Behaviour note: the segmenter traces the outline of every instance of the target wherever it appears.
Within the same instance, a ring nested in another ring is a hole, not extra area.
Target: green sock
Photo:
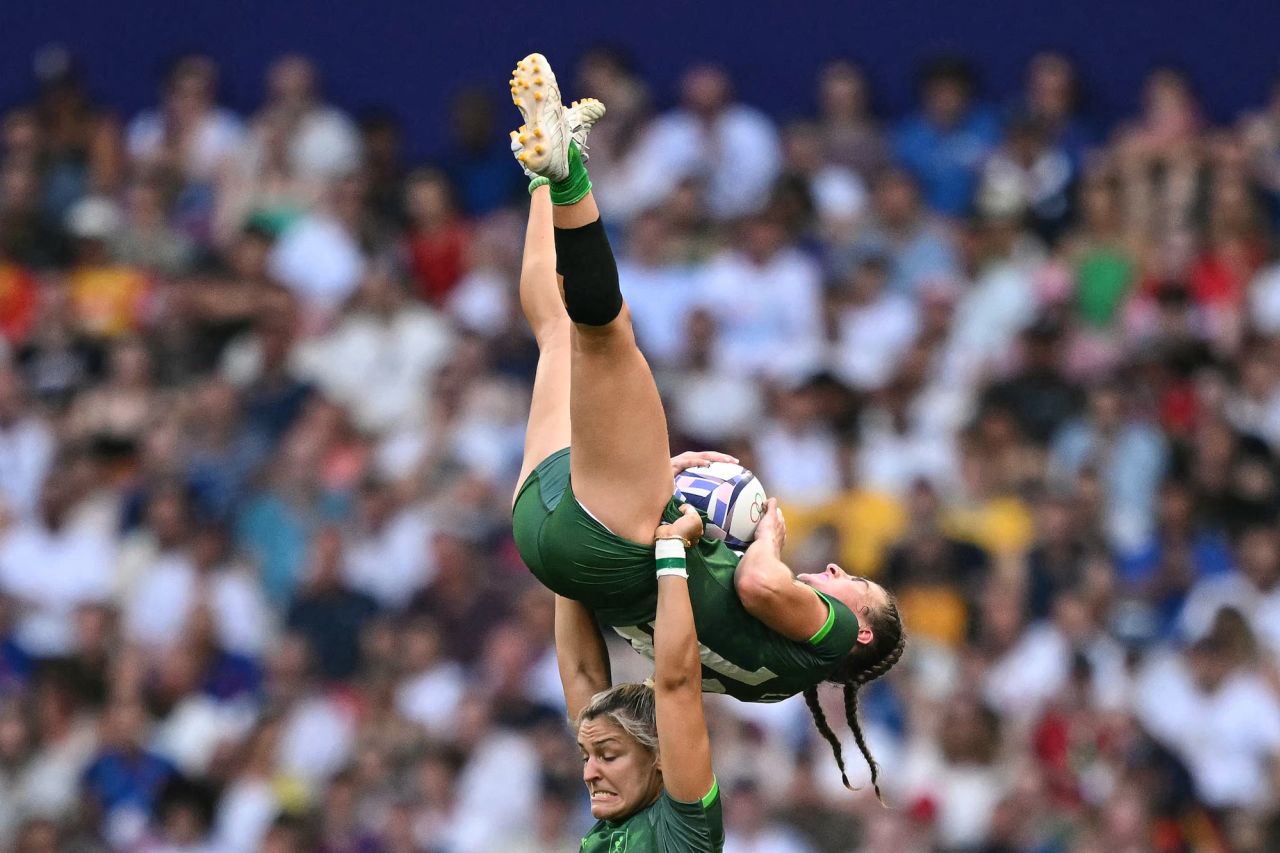
[[[551,183],[551,200],[554,205],[570,205],[579,201],[593,188],[576,142],[571,141],[569,146],[568,159],[569,172],[565,180]]]

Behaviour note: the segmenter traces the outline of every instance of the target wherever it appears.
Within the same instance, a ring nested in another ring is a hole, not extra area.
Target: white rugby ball
[[[767,496],[764,487],[751,471],[735,463],[716,462],[707,466],[687,469],[675,477],[677,495],[705,514],[707,521],[704,535],[724,540],[728,546],[736,550],[744,550],[754,538],[757,526],[763,515]]]

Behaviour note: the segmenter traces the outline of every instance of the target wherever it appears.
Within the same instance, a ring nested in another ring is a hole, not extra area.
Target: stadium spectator
[[[407,184],[405,205],[412,229],[407,246],[420,298],[439,308],[450,295],[461,279],[470,237],[468,229],[461,220],[453,196],[454,190],[442,172],[418,171],[411,175]]]
[[[670,221],[655,211],[642,214],[631,223],[625,252],[618,262],[620,286],[631,311],[638,341],[652,364],[659,368],[676,365],[683,354],[687,332],[684,324],[670,322],[670,316],[678,313],[693,283],[689,269],[678,262]]]
[[[1154,427],[1140,419],[1140,415],[1125,398],[1121,386],[1105,385],[1097,388],[1090,395],[1087,414],[1082,418],[1065,424],[1055,437],[1051,451],[1051,465],[1054,476],[1066,483],[1087,464],[1104,473],[1105,492],[1110,520],[1108,532],[1114,543],[1132,548],[1151,532],[1158,483],[1165,472],[1167,449],[1164,439]]]
[[[345,574],[351,586],[375,599],[384,610],[402,611],[416,594],[434,579],[434,568],[428,547],[432,528],[429,512],[425,507],[408,502],[396,490],[392,483],[372,477],[361,483],[354,512],[354,524],[346,533],[346,551]]]
[[[38,122],[38,144],[44,181],[39,207],[56,220],[64,216],[73,202],[85,194],[113,191],[118,187],[127,164],[122,131],[111,110],[93,102],[84,70],[74,56],[63,45],[51,44],[38,51],[33,61],[38,90],[31,106]]]
[[[986,107],[975,105],[977,90],[976,72],[968,62],[954,57],[938,57],[924,67],[920,75],[921,112],[901,122],[893,134],[893,152],[899,163],[919,181],[925,200],[932,209],[949,216],[962,216],[971,211],[976,186],[984,161],[998,143],[1001,135],[999,123]]]
[[[917,335],[919,321],[915,302],[889,289],[887,264],[885,258],[872,255],[862,260],[837,295],[838,303],[836,338],[836,372],[852,386],[865,390],[877,390],[887,383],[898,360]]]
[[[105,708],[101,746],[85,771],[83,781],[84,806],[101,817],[108,842],[116,846],[130,846],[140,841],[145,830],[150,812],[166,785],[176,777],[176,770],[168,761],[144,748],[149,715],[138,699],[119,698]]]
[[[38,297],[37,284],[30,271],[6,258],[4,245],[0,245],[0,345],[9,350],[21,343],[28,335],[35,321]]]
[[[891,169],[881,174],[874,182],[872,196],[872,214],[865,227],[847,248],[837,246],[835,260],[838,267],[847,268],[868,255],[880,255],[889,258],[890,282],[892,290],[912,298],[930,285],[950,283],[960,277],[958,248],[924,205],[916,183],[907,173]]]
[[[1078,70],[1068,57],[1054,51],[1043,51],[1033,56],[1027,65],[1024,78],[1024,90],[1019,101],[1014,107],[1015,113],[1024,114],[1039,125],[1051,147],[1064,151],[1070,159],[1074,170],[1078,170],[1085,165],[1086,156],[1096,143],[1096,135],[1091,125],[1081,114],[1083,96]]]
[[[866,183],[855,171],[843,165],[827,162],[823,155],[823,141],[820,126],[798,122],[787,128],[783,140],[785,159],[784,174],[774,189],[773,204],[791,208],[789,217],[784,214],[792,233],[810,241],[815,237],[829,241],[842,240],[853,232],[867,205]]]
[[[3,244],[5,256],[20,264],[40,269],[64,265],[70,253],[67,236],[43,206],[40,196],[41,180],[35,163],[11,155],[0,168],[0,221],[4,226]],[[66,203],[68,207],[81,197],[75,194]],[[11,116],[7,123],[12,124],[16,119]]]
[[[432,308],[409,298],[403,282],[385,265],[369,268],[341,320],[329,334],[315,339],[298,354],[299,369],[330,398],[346,406],[356,415],[358,427],[376,433],[420,423],[431,389],[431,379],[444,362],[454,340],[443,318]]]
[[[819,114],[817,121],[823,145],[823,161],[849,168],[862,178],[869,179],[889,164],[889,151],[883,131],[873,113],[870,85],[863,69],[844,60],[835,60],[821,70],[818,81]]]
[[[775,396],[772,416],[758,425],[751,447],[756,468],[771,484],[772,493],[790,505],[809,506],[826,502],[841,491],[845,480],[840,444],[833,430],[821,417],[821,400],[819,390],[814,383],[781,388]]]
[[[510,168],[510,152],[507,138],[496,113],[493,95],[487,87],[469,87],[457,93],[453,98],[449,126],[453,146],[442,158],[445,173],[456,188],[462,209],[469,215],[488,214],[515,198],[522,188],[518,176]]]
[[[66,654],[72,650],[74,611],[79,604],[106,601],[113,591],[111,540],[92,529],[70,523],[70,516],[77,497],[69,471],[55,466],[44,481],[35,517],[10,527],[0,547],[0,591],[18,601],[21,609],[16,632],[17,641],[25,652],[38,659]],[[32,566],[41,566],[41,571],[32,571]]]
[[[68,233],[75,238],[74,264],[68,276],[72,301],[80,328],[91,337],[105,339],[140,330],[145,320],[150,283],[140,270],[116,260],[110,246],[123,224],[123,217],[116,203],[104,197],[85,197],[74,204],[68,212],[66,226]]]
[[[1280,707],[1273,691],[1252,667],[1253,638],[1238,613],[1224,610],[1211,631],[1182,655],[1153,662],[1135,687],[1134,710],[1141,723],[1186,763],[1202,801],[1213,808],[1249,808],[1266,796],[1280,748]],[[1192,738],[1187,727],[1192,719],[1210,738]]]
[[[158,174],[177,171],[187,181],[205,185],[212,180],[240,143],[243,131],[239,117],[216,104],[218,68],[211,58],[200,55],[188,55],[175,61],[164,82],[160,106],[143,112],[133,119],[126,131],[127,151],[138,168]]]
[[[3,503],[3,514],[13,520],[25,520],[35,512],[40,491],[55,452],[56,440],[48,424],[28,406],[25,385],[20,374],[11,369],[0,369],[0,499]]]
[[[355,673],[359,664],[358,653],[360,631],[377,610],[377,604],[369,596],[346,588],[341,574],[343,555],[341,538],[337,530],[326,528],[318,533],[301,586],[290,607],[287,618],[287,628],[306,638],[319,671],[324,677],[337,681],[347,679]]]
[[[626,219],[666,200],[683,179],[695,177],[706,182],[707,201],[713,216],[726,219],[758,212],[767,200],[768,193],[781,167],[781,145],[772,123],[755,108],[732,101],[732,84],[727,72],[717,66],[703,65],[687,71],[681,83],[681,107],[658,117],[646,130],[628,159],[625,174],[614,177],[621,182],[616,192],[629,200],[628,209],[621,209],[617,197],[610,211]]]
[[[367,212],[363,209],[366,189],[362,178],[355,173],[331,179],[325,187],[322,204],[296,219],[283,233],[272,249],[269,272],[299,299],[305,329],[313,333],[326,327],[355,290],[367,266],[363,243]]]
[[[735,374],[802,377],[818,368],[822,339],[820,272],[812,260],[786,242],[786,232],[776,216],[766,213],[748,218],[740,228],[736,247],[710,262],[699,285],[696,297],[697,304],[716,317],[717,333],[713,360],[718,369]],[[722,305],[735,305],[733,312],[720,311]]]
[[[266,123],[279,123],[271,131],[282,135],[286,161],[291,172],[304,179],[323,180],[341,176],[359,168],[361,153],[358,130],[350,118],[338,108],[324,103],[320,89],[318,72],[310,60],[296,53],[277,59],[268,70],[266,80],[266,98],[257,118]],[[263,162],[270,158],[254,149],[267,144],[261,136],[250,141],[251,149],[247,156],[251,161]]]

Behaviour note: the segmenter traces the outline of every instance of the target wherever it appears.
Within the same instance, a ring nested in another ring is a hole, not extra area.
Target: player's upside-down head
[[[662,791],[662,776],[658,747],[655,692],[648,684],[623,683],[597,694],[579,714],[575,724],[577,739],[583,755],[583,778],[591,797],[591,812],[594,818],[615,821],[627,818],[651,804]]]
[[[861,577],[850,575],[834,564],[829,564],[824,572],[798,575],[797,579],[841,601],[855,613],[859,622],[859,631],[855,645],[846,658],[829,677],[828,681],[843,685],[846,718],[858,746],[869,766],[873,788],[879,798],[878,766],[865,741],[857,716],[858,691],[861,686],[887,673],[901,658],[906,646],[906,637],[895,598],[880,585]],[[816,686],[803,691],[818,730],[831,746],[846,787],[851,787],[846,774],[840,741],[831,729],[819,702]]]

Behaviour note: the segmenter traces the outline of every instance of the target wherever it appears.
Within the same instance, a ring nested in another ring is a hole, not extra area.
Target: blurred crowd
[[[1191,80],[1172,67],[1149,72],[1137,114],[1105,126],[1092,120],[1075,66],[1061,54],[1034,56],[1012,103],[990,102],[966,61],[941,56],[920,69],[916,112],[884,117],[858,66],[835,60],[819,72],[813,115],[772,115],[739,100],[723,68],[690,67],[669,110],[623,55],[598,49],[559,69],[565,93],[602,98],[610,111],[591,137],[590,166],[642,345],[660,380],[676,449],[719,449],[739,455],[786,506],[791,567],[810,571],[832,559],[895,590],[912,639],[902,666],[868,690],[861,709],[891,809],[845,788],[801,701],[755,706],[709,698],[716,768],[726,800],[727,853],[1252,853],[1280,849],[1280,329],[1280,92],[1224,127],[1208,123]],[[430,165],[405,163],[403,131],[394,113],[350,114],[326,100],[319,72],[305,57],[283,56],[269,68],[256,112],[241,115],[220,105],[216,63],[196,54],[173,62],[150,110],[126,116],[93,99],[92,79],[64,52],[42,53],[29,100],[3,111],[0,138],[0,848],[35,853],[117,850],[127,853],[545,853],[573,850],[590,820],[554,665],[551,599],[522,566],[511,542],[509,512],[536,354],[515,300],[526,199],[504,132],[518,121],[499,79],[454,93],[447,145]],[[619,647],[614,678],[644,678],[645,662]]]

